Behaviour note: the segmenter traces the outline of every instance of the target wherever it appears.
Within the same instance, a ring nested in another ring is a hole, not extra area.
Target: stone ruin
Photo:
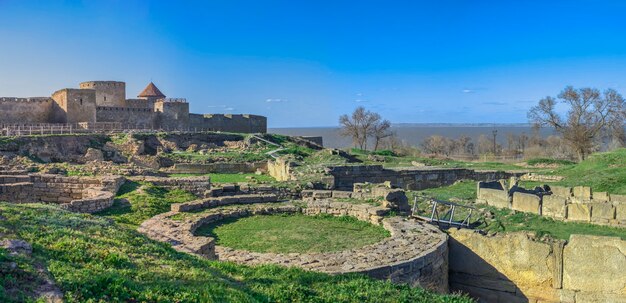
[[[562,186],[550,186],[546,185],[531,190],[518,187],[516,179],[512,178],[507,186],[506,181],[478,182],[477,187],[477,202],[501,208],[508,208],[518,211],[527,212],[562,220],[584,222],[603,225],[626,226],[626,195],[611,194],[606,192],[594,192],[591,187],[585,186],[568,187]]]

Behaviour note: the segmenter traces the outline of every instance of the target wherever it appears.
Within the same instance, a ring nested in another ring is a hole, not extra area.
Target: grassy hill
[[[0,212],[4,218],[0,222],[0,233],[6,238],[24,239],[33,245],[33,252],[31,257],[10,256],[0,248],[0,302],[27,301],[42,278],[35,268],[39,264],[46,268],[64,293],[67,302],[472,302],[466,298],[431,293],[422,289],[396,285],[387,282],[374,280],[361,275],[345,275],[335,276],[276,266],[266,266],[252,267],[207,260],[175,251],[167,244],[155,242],[129,228],[102,217],[67,212],[52,206],[33,204],[14,204],[0,203]],[[12,263],[18,266],[7,266]]]

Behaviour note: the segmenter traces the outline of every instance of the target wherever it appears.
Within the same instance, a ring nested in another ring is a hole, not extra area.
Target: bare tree
[[[381,116],[377,113],[366,110],[363,106],[357,107],[351,116],[345,115],[340,116],[339,121],[341,128],[341,135],[352,137],[355,147],[358,147],[363,150],[367,149],[368,138],[373,137],[375,141],[375,148],[377,148],[380,142],[380,140],[391,135],[389,132],[390,122],[386,120],[382,120]]]
[[[590,88],[575,89],[569,85],[557,96],[558,100],[549,96],[540,100],[538,105],[532,108],[528,113],[529,120],[539,126],[552,126],[574,150],[578,156],[579,160],[584,160],[593,147],[594,140],[601,132],[623,126],[626,115],[626,105],[622,96],[616,90],[608,89],[601,93],[598,89]],[[567,114],[563,117],[557,113],[556,108],[557,102],[565,104],[568,108]]]
[[[374,139],[374,151],[378,150],[379,145],[381,141],[385,138],[392,136],[394,134],[390,131],[391,125],[390,121],[382,119],[379,114],[374,114],[378,118],[376,122],[373,126],[371,133]]]

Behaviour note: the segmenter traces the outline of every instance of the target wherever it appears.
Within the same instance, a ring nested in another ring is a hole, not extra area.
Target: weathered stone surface
[[[591,221],[601,223],[607,223],[615,218],[615,208],[612,204],[608,203],[590,203],[592,216],[591,217]]]
[[[608,237],[581,235],[572,235],[569,242],[564,249],[563,264],[564,268],[563,279],[563,288],[571,290],[604,295],[619,295],[622,301],[626,301],[626,275],[624,271],[626,268],[626,241],[616,237]],[[603,300],[593,301],[584,302],[604,302]]]
[[[513,233],[488,237],[470,230],[462,230],[450,229],[449,250],[450,254],[449,259],[451,290],[464,290],[484,302],[528,302],[529,298],[538,299],[548,302],[558,302],[559,298],[553,289],[554,277],[554,269],[557,264],[552,244],[534,241],[526,233]]]
[[[567,207],[567,218],[568,220],[589,222],[591,218],[591,208],[589,205],[585,204],[578,204],[574,203],[572,204],[568,204]]]
[[[591,187],[585,186],[577,186],[573,188],[573,196],[581,201],[588,201],[592,199],[592,191]]]
[[[545,216],[554,218],[563,219],[567,217],[567,206],[566,208],[567,200],[565,197],[553,195],[546,195],[542,197],[542,215]]]
[[[616,212],[616,221],[620,223],[621,224],[626,224],[626,203],[624,204],[619,204],[615,206]]]
[[[572,189],[571,187],[555,186],[550,186],[551,192],[552,190],[553,195],[563,197],[571,197],[572,195]]]
[[[594,191],[593,194],[593,201],[598,203],[610,201],[610,194],[606,192],[598,192]]]
[[[510,208],[510,203],[508,194],[506,190],[502,190],[486,188],[481,188],[479,191],[478,201],[493,206],[500,208]]]
[[[512,206],[511,208],[518,211],[534,213],[535,214],[540,214],[541,197],[537,196],[537,195],[518,192],[514,192],[512,199]]]

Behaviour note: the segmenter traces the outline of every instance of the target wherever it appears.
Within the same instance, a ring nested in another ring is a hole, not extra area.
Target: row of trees
[[[432,136],[423,141],[420,148],[426,153],[448,156],[455,155],[499,154],[516,157],[543,153],[547,150],[552,150],[547,154],[554,154],[563,157],[574,156],[583,161],[589,153],[598,150],[599,145],[607,145],[611,148],[624,146],[626,139],[624,124],[626,120],[626,104],[624,98],[616,91],[610,88],[603,91],[593,88],[582,88],[578,89],[568,86],[555,97],[548,96],[540,100],[537,105],[531,108],[527,115],[530,122],[534,124],[537,130],[542,127],[551,127],[560,135],[542,139],[537,132],[532,136],[508,134],[506,147],[496,144],[495,140],[483,135],[479,137],[475,145],[469,137],[463,135],[455,139],[438,136]],[[395,138],[389,121],[383,118],[377,113],[371,112],[359,106],[350,116],[342,115],[339,120],[342,135],[351,137],[355,146],[365,150],[369,140],[374,141],[374,150],[378,149],[383,141],[392,147],[406,147]]]

